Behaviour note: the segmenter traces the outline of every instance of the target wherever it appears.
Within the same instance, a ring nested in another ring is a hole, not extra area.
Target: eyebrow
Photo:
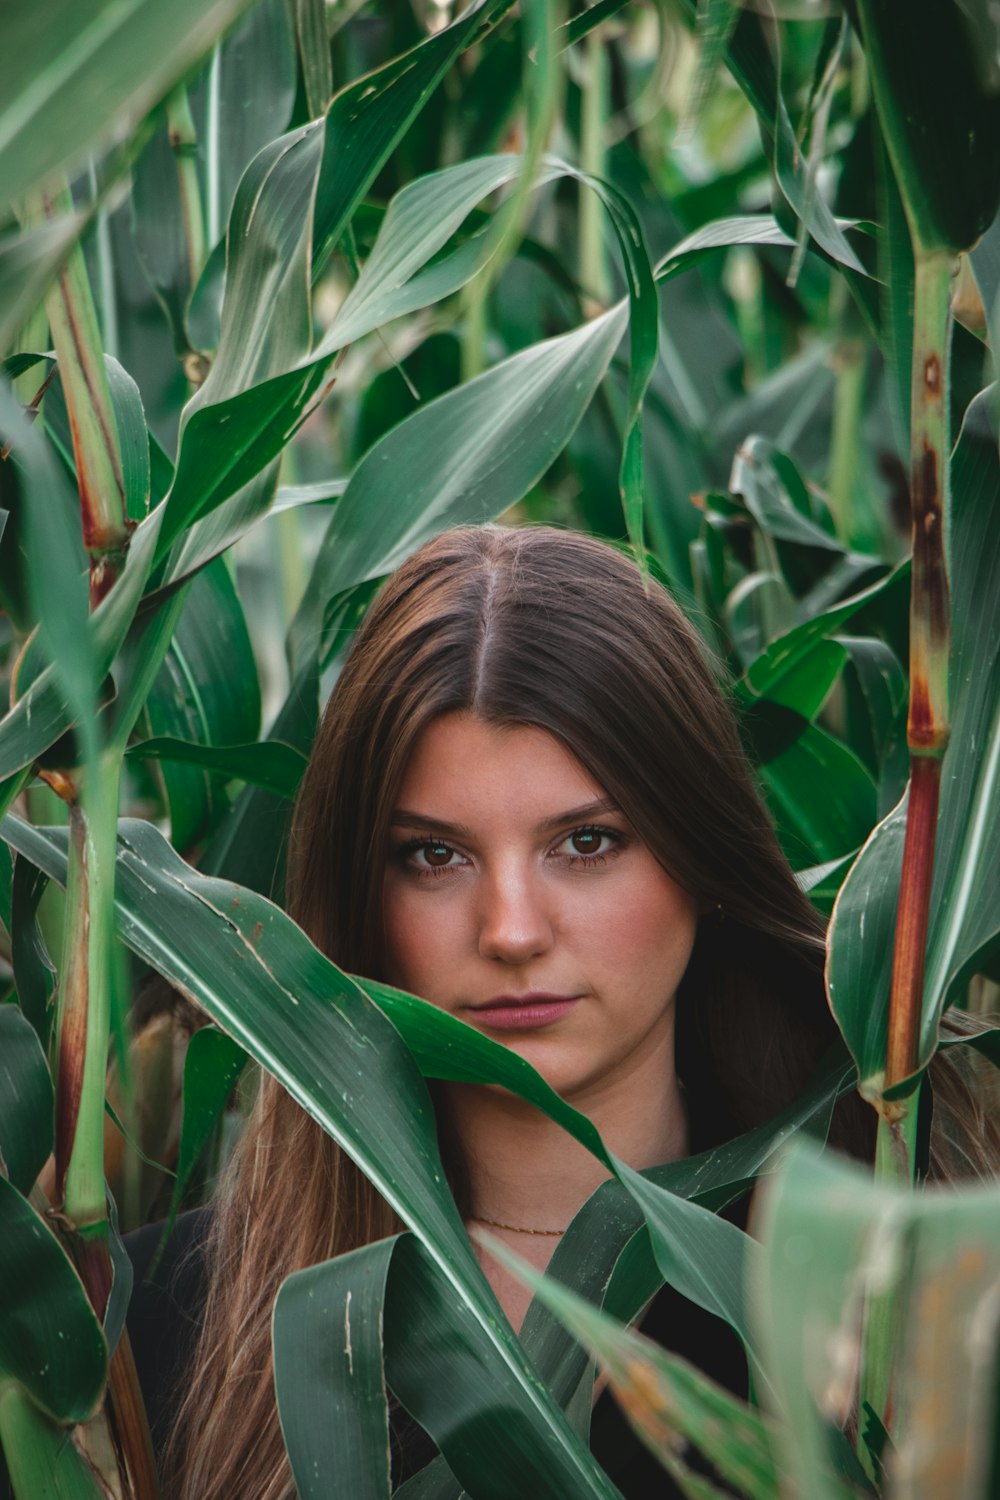
[[[537,832],[544,833],[569,824],[585,822],[599,816],[611,813],[620,813],[620,808],[612,798],[601,798],[571,809],[566,810],[546,820],[537,827]],[[473,834],[466,826],[431,817],[418,811],[400,808],[393,811],[390,821],[392,826],[402,826],[414,828],[432,829],[438,834],[460,838],[471,839]]]

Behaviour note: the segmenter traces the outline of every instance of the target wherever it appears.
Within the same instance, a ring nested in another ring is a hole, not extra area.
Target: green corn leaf
[[[940,1048],[946,1050],[954,1046],[968,1045],[989,1061],[996,1067],[1000,1067],[1000,1027],[984,1024],[969,1034],[943,1036],[939,1044]]]
[[[797,672],[810,657],[817,642],[837,632],[842,625],[866,609],[885,601],[905,604],[910,573],[909,564],[905,563],[876,583],[840,603],[804,621],[768,645],[766,649],[747,669],[737,686],[737,693],[741,704],[748,705],[756,698],[768,697],[778,699],[784,679]]]
[[[63,525],[65,509],[59,502],[65,492],[63,478],[50,451],[5,390],[0,392],[0,427],[18,466],[24,491],[28,582],[34,616],[40,621],[38,644],[54,664],[49,670],[58,685],[57,692],[68,704],[87,737],[93,737],[98,678],[90,629],[86,576],[80,572],[77,540]]]
[[[815,725],[800,720],[801,728],[793,742],[763,761],[760,771],[785,853],[794,868],[839,858],[865,841],[875,823],[877,814],[875,783],[858,756],[842,742]],[[816,787],[823,786],[822,798],[816,795]]]
[[[869,1172],[798,1143],[772,1182],[758,1219],[763,1247],[754,1302],[767,1359],[784,1418],[777,1432],[779,1450],[797,1492],[822,1500],[843,1496],[843,1480],[829,1472],[830,1443],[853,1398],[850,1364],[860,1340],[862,1301],[866,1291],[894,1292],[898,1300],[894,1432],[898,1468],[889,1454],[890,1484],[905,1474],[915,1496],[938,1495],[943,1471],[965,1494],[981,1496],[994,1436],[990,1428],[996,1369],[997,1315],[983,1300],[1000,1275],[1000,1207],[992,1185],[909,1192],[873,1182]],[[970,1341],[967,1330],[975,1324],[978,1337]]]
[[[204,78],[204,119],[193,100],[205,163],[206,229],[209,249],[222,239],[240,179],[254,157],[289,126],[296,98],[297,76],[294,35],[290,7],[282,0],[258,0],[219,43]]]
[[[891,0],[858,0],[857,11],[874,95],[886,143],[915,242],[924,253],[967,251],[990,225],[1000,206],[1000,183],[994,166],[1000,143],[1000,92],[985,78],[969,13],[976,8],[952,1],[912,0],[904,27]]]
[[[197,747],[243,744],[256,738],[260,724],[260,697],[256,664],[241,603],[224,560],[218,559],[199,572],[193,581],[145,706],[153,740],[186,741],[195,748],[159,759],[170,811],[172,842],[182,850],[209,832],[225,810],[226,802],[218,781],[209,774],[211,757],[198,759]]]
[[[848,651],[838,640],[827,637],[817,641],[814,647],[803,661],[783,674],[779,683],[763,698],[812,722],[822,707],[848,659]]]
[[[113,666],[116,695],[106,711],[108,739],[115,744],[117,753],[123,755],[130,736],[155,684],[189,592],[189,586],[184,586],[145,598],[140,602]]]
[[[518,1276],[596,1358],[609,1377],[610,1386],[637,1434],[682,1487],[691,1470],[678,1451],[680,1436],[710,1459],[720,1477],[752,1500],[777,1500],[778,1478],[772,1451],[773,1441],[769,1420],[700,1373],[694,1366],[600,1313],[549,1275],[541,1275],[494,1236],[482,1233],[478,1236],[498,1260]]]
[[[288,127],[296,95],[295,51],[288,6],[281,0],[259,0],[216,47],[207,68],[184,92],[183,112],[174,118],[182,96],[173,94],[162,122],[133,170],[132,234],[142,265],[169,322],[177,351],[216,349],[218,342],[218,314],[224,276],[224,232],[239,181],[254,157]],[[171,145],[170,135],[179,122],[185,127],[185,140]],[[180,174],[185,174],[183,198]]]
[[[0,1163],[10,1182],[24,1194],[28,1194],[52,1148],[54,1124],[54,1098],[48,1064],[36,1032],[17,1004],[0,1004]]]
[[[167,8],[153,0],[103,0],[84,8],[67,0],[55,0],[42,9],[28,0],[11,0],[5,9],[5,49],[0,71],[0,205],[19,199],[32,187],[50,177],[56,169],[75,162],[114,131],[136,124],[169,90],[245,6],[247,0],[181,0]]]
[[[908,683],[902,666],[894,650],[886,642],[874,637],[857,637],[840,635],[836,637],[848,653],[850,664],[845,685],[849,690],[853,681],[857,683],[858,718],[863,718],[871,744],[871,758],[866,757],[866,763],[876,773],[878,786],[879,817],[884,816],[899,800],[905,788],[908,771],[908,755],[906,745],[906,713],[908,697]],[[860,748],[860,727],[852,734],[849,726],[849,739]],[[848,698],[848,726],[851,711]]]
[[[563,47],[568,47],[578,42],[604,21],[611,18],[624,8],[629,0],[595,0],[595,3],[563,25],[557,34],[561,39]]]
[[[302,1495],[334,1494],[376,1500],[388,1495],[388,1416],[385,1381],[435,1441],[461,1487],[485,1500],[503,1500],[515,1493],[554,1499],[573,1494],[557,1462],[539,1462],[537,1450],[511,1403],[505,1382],[485,1362],[480,1331],[412,1234],[382,1241],[287,1278],[276,1304],[273,1339],[283,1431],[290,1436],[297,1482]],[[604,1479],[601,1490],[611,1497],[618,1491]],[[441,1478],[449,1490],[455,1482],[445,1470]]]
[[[313,505],[339,499],[346,488],[348,480],[340,478],[333,478],[328,480],[305,484],[279,486],[269,513],[274,515],[305,505]]]
[[[199,411],[219,403],[295,364],[308,349],[311,337],[309,282],[313,200],[323,151],[322,125],[311,123],[268,144],[253,160],[242,177],[232,208],[227,237],[226,297],[223,304],[219,346],[208,376],[185,409],[185,424]],[[179,466],[184,463],[183,433]]]
[[[820,249],[845,268],[845,272],[863,285],[868,273],[845,237],[843,230],[821,197],[810,191],[807,171],[792,125],[787,104],[782,94],[771,39],[758,17],[743,8],[728,38],[726,53],[727,66],[756,113],[778,184],[791,209]],[[693,20],[697,16],[695,0],[685,0],[684,9]]]
[[[743,439],[753,436],[768,438],[781,450],[800,449],[817,438],[810,438],[810,429],[818,427],[823,430],[831,419],[835,397],[836,380],[827,349],[820,343],[777,366],[745,395],[728,404],[720,413],[714,438],[727,458],[735,458]]]
[[[271,1323],[276,1394],[282,1433],[300,1500],[322,1500],[339,1495],[357,1500],[390,1500],[389,1425],[383,1366],[383,1326],[385,1286],[398,1237],[393,1237],[290,1275],[279,1290]]]
[[[65,687],[65,661],[58,668],[51,663],[42,666],[30,684],[19,684],[20,696],[0,724],[0,781],[27,766],[64,733],[73,719],[68,697],[79,698],[84,684],[71,682],[69,695]],[[116,585],[89,618],[83,633],[90,644],[90,671],[98,681],[110,667],[132,623],[152,567],[154,550],[162,512],[157,510],[134,532],[125,567]],[[65,601],[60,601],[53,620],[65,630]],[[88,649],[77,641],[71,646],[74,660]]]
[[[43,939],[37,920],[38,905],[49,879],[27,861],[16,859],[15,863],[11,892],[11,962],[19,1007],[35,1031],[44,1050],[48,1047],[53,1010],[52,1003],[56,980],[56,971]]]
[[[454,1476],[443,1457],[439,1456],[406,1481],[394,1491],[395,1500],[465,1500],[465,1489]]]
[[[187,408],[177,476],[169,501],[160,548],[165,548],[183,528],[221,504],[236,507],[238,498],[228,499],[281,446],[316,391],[326,368],[338,350],[389,320],[455,292],[494,256],[503,239],[507,221],[503,215],[487,230],[423,270],[485,195],[516,179],[523,168],[519,157],[483,157],[423,178],[403,189],[391,203],[370,258],[327,332],[307,357],[308,291],[295,268],[307,250],[307,226],[319,166],[320,134],[311,126],[275,144],[252,164],[237,197],[230,234],[231,263],[219,354],[208,381]],[[627,200],[610,185],[585,176],[580,179],[604,201],[616,230],[628,273],[632,359],[620,478],[633,543],[641,543],[643,480],[639,419],[656,355],[656,299],[641,227]],[[239,506],[240,525],[244,525],[252,509],[271,500],[265,487]],[[192,567],[190,540],[171,567],[175,580]],[[574,170],[561,163],[544,161],[539,182]],[[276,211],[262,217],[257,198],[264,190],[275,199]],[[286,368],[302,352],[297,371]]]
[[[282,741],[272,740],[217,746],[188,741],[169,736],[162,736],[137,742],[128,750],[129,758],[152,759],[197,767],[217,774],[228,780],[239,780],[265,789],[293,801],[307,763],[307,757],[300,751]]]
[[[772,215],[757,214],[731,217],[713,221],[685,237],[654,266],[654,273],[658,282],[665,281],[718,249],[726,249],[740,245],[772,245],[793,248],[795,243]]]
[[[112,1269],[112,1282],[103,1321],[104,1335],[110,1354],[114,1354],[125,1326],[127,1313],[132,1294],[134,1280],[132,1263],[120,1235],[117,1210],[113,1199],[109,1194],[108,1201],[109,1218],[107,1247]]]
[[[952,516],[948,540],[953,605],[951,674],[952,734],[944,772],[933,900],[935,915],[929,938],[921,1051],[925,1057],[936,1033],[934,1010],[956,999],[968,974],[990,958],[1000,941],[1000,919],[991,894],[1000,882],[1000,649],[1000,592],[995,585],[1000,572],[1000,468],[993,391],[985,390],[967,412],[952,461]]]
[[[246,243],[232,236],[227,269],[230,337],[221,342],[222,373],[213,380],[211,409],[203,393],[189,408],[160,556],[191,521],[226,502],[237,508],[240,527],[265,510],[272,496],[267,484],[247,489],[289,439],[322,385],[325,365],[287,370],[289,360],[306,354],[311,326],[307,281],[288,269],[274,247],[295,248],[296,267],[310,248],[303,220],[316,215],[312,239],[312,277],[318,276],[383,162],[438,84],[446,68],[483,27],[509,9],[513,0],[488,5],[476,0],[454,23],[372,74],[347,86],[332,99],[324,121],[274,142],[248,170],[248,180],[266,188],[274,206],[270,214],[253,214],[253,234]],[[247,304],[236,295],[236,286],[259,287],[266,281],[282,290],[278,305]],[[249,227],[253,192],[234,203],[234,218]],[[258,383],[233,401],[220,396],[247,388],[253,370]],[[232,517],[226,517],[227,542],[232,540]]]
[[[481,1327],[467,1317],[454,1290],[413,1235],[402,1237],[395,1247],[386,1293],[384,1335],[386,1378],[391,1389],[437,1443],[453,1474],[468,1492],[488,1500],[505,1500],[513,1494],[551,1498],[574,1495],[571,1477],[556,1454],[540,1458],[523,1420],[513,1403],[510,1382],[489,1367]],[[596,1484],[607,1497],[619,1497],[619,1492],[591,1457]]]
[[[313,266],[314,280],[321,274],[346,229],[361,198],[459,54],[513,9],[513,0],[473,0],[451,24],[374,72],[350,83],[335,96],[326,115],[323,167],[317,189]]]
[[[498,215],[488,229],[422,274],[414,274],[446,241],[484,195],[520,176],[525,165],[520,158],[507,156],[474,160],[426,177],[400,192],[390,206],[370,258],[315,355],[342,347],[390,318],[428,304],[457,289],[490,260],[503,243],[508,227],[506,215]],[[627,199],[610,184],[551,159],[543,159],[534,187],[562,174],[572,175],[600,198],[610,215],[626,267],[630,300],[630,378],[620,475],[623,504],[632,545],[642,552],[643,475],[640,418],[643,400],[657,356],[657,300],[641,223]]]
[[[127,519],[137,523],[149,514],[151,497],[151,468],[150,437],[147,427],[140,393],[135,382],[115,358],[105,355],[105,366],[111,405],[114,415],[121,461],[123,492]]]
[[[743,1294],[744,1278],[758,1251],[755,1242],[737,1227],[693,1201],[670,1192],[619,1162],[616,1174],[643,1210],[651,1236],[655,1258],[664,1278],[696,1304],[727,1322],[742,1338],[752,1359],[752,1341]]]
[[[797,283],[808,241],[808,228],[820,190],[818,181],[820,169],[827,154],[828,125],[836,82],[848,55],[850,33],[846,16],[831,16],[826,22],[815,64],[807,108],[799,130],[800,140],[808,133],[809,143],[805,164],[801,212],[795,252],[787,277],[787,284],[794,287]]]
[[[996,348],[1000,326],[1000,216],[998,216],[969,254],[969,262],[981,298],[992,347]]]
[[[829,933],[828,989],[835,1017],[858,1063],[861,1093],[873,1103],[879,1100],[882,1089],[896,915],[908,800],[906,793],[897,806],[880,822],[862,848],[840,891],[832,915]]]
[[[859,278],[865,278],[868,273],[825,201],[816,190],[815,181],[816,164],[804,160],[793,128],[784,96],[779,91],[773,126],[773,163],[777,182],[800,225],[798,245],[803,247],[808,236],[834,261]],[[802,253],[798,247],[793,266]]]
[[[785,456],[765,439],[750,436],[741,446],[735,458],[730,483],[731,492],[742,498],[761,531],[777,542],[786,542],[832,554],[842,554],[845,550],[839,541],[807,514],[793,486],[801,486],[801,478]]]
[[[18,1385],[47,1416],[64,1423],[84,1421],[94,1413],[103,1393],[107,1364],[107,1351],[102,1331],[76,1271],[50,1229],[12,1184],[0,1175],[0,1392],[9,1382]]]
[[[278,900],[284,885],[284,860],[291,810],[290,800],[257,785],[248,785],[237,797],[210,841],[201,859],[201,868],[207,873],[227,878],[239,877],[240,883]],[[267,742],[287,743],[306,760],[316,731],[319,713],[318,668],[314,660],[306,670],[293,680],[288,696],[277,715]]]
[[[192,262],[179,183],[178,159],[170,144],[168,123],[164,112],[132,169],[131,216],[131,238],[140,264],[169,325],[176,350],[186,351],[189,343],[185,327],[185,310],[191,295]]]
[[[199,571],[232,546],[261,520],[275,512],[276,490],[281,458],[274,458],[248,482],[189,526],[175,546],[166,571],[167,587],[171,586]],[[248,416],[247,406],[238,407],[240,419]]]
[[[14,1500],[106,1500],[107,1489],[96,1477],[89,1462],[81,1453],[66,1428],[52,1422],[17,1386],[0,1384],[0,1441],[9,1471]]]
[[[400,190],[389,204],[372,251],[325,334],[316,346],[315,355],[332,354],[386,322],[434,302],[456,291],[497,252],[506,220],[502,213],[465,243],[428,265],[462,226],[482,199],[515,181],[523,169],[522,158],[508,154],[477,158],[422,177]],[[554,163],[544,163],[538,182],[543,183],[570,169]]]
[[[83,229],[86,219],[82,213],[72,213],[44,221],[26,230],[8,232],[0,238],[0,350],[8,350],[35,310]]]
[[[295,0],[295,22],[298,48],[309,115],[315,118],[326,111],[333,88],[329,38],[327,34],[325,0]]]

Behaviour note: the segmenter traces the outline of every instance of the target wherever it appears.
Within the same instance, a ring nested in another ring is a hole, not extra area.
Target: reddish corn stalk
[[[140,1392],[137,1373],[127,1332],[123,1330],[111,1358],[109,1370],[110,1428],[118,1454],[119,1468],[127,1475],[130,1486],[126,1493],[135,1500],[155,1500],[160,1492],[148,1423]],[[112,1264],[105,1239],[85,1241],[76,1236],[71,1247],[74,1261],[91,1303],[100,1319],[104,1319],[113,1284]]]
[[[137,1372],[127,1332],[123,1331],[111,1359],[109,1379],[114,1424],[136,1500],[154,1500],[160,1493],[146,1411],[142,1401]]]
[[[918,254],[916,260],[911,433],[912,544],[910,705],[908,722],[911,780],[895,942],[885,1080],[888,1089],[910,1077],[918,1067],[924,972],[937,819],[941,763],[949,738],[948,673],[950,642],[949,600],[944,533],[948,484],[948,360],[951,318],[950,297],[951,256]],[[889,1108],[887,1118],[900,1114]]]
[[[918,755],[912,759],[909,800],[895,940],[885,1079],[887,1089],[913,1075],[917,1065],[926,950],[927,925],[931,895],[941,761]]]

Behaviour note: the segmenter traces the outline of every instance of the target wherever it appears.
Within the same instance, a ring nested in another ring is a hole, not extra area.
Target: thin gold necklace
[[[557,1237],[565,1234],[565,1229],[540,1229],[514,1225],[481,1216],[471,1216],[475,1222],[511,1232],[538,1236]]]

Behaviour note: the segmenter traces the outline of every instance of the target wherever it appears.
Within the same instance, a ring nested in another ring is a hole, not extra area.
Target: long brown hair
[[[693,895],[710,907],[677,998],[676,1057],[696,1140],[717,1143],[764,1122],[793,1100],[836,1033],[822,983],[824,925],[792,876],[757,791],[735,725],[696,633],[662,587],[646,583],[633,563],[607,544],[556,529],[452,529],[421,548],[386,584],[363,624],[325,711],[296,806],[288,862],[289,910],[317,945],[345,968],[378,979],[382,950],[381,893],[390,811],[415,740],[427,723],[449,711],[468,710],[493,724],[536,726],[557,735],[617,803],[662,865]],[[393,1214],[351,1161],[272,1079],[266,1078],[215,1209],[209,1248],[209,1289],[197,1359],[171,1445],[179,1500],[278,1500],[295,1494],[277,1420],[272,1381],[269,1316],[279,1285],[288,1273],[393,1232]],[[838,1105],[833,1135],[844,1149],[871,1156],[875,1114],[853,1095]],[[957,1110],[974,1108],[973,1095],[958,1082],[949,1092]]]

